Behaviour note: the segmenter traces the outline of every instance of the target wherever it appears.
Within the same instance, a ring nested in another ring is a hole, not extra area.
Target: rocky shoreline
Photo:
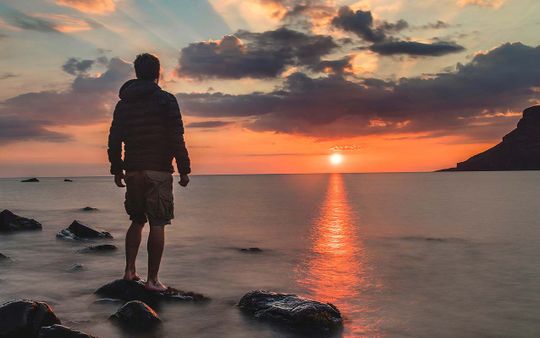
[[[278,325],[292,331],[309,332],[319,337],[342,329],[343,321],[341,314],[334,305],[300,297],[294,294],[278,293],[261,290],[253,290],[242,296],[236,305],[241,312],[256,320]],[[209,301],[209,297],[195,292],[183,291],[171,287],[165,292],[148,291],[141,282],[118,279],[97,288],[95,294],[103,298],[96,300],[97,304],[106,300],[120,304],[116,312],[110,315],[109,319],[127,332],[135,330],[137,332],[154,329],[164,323],[156,310],[161,302],[176,303],[199,303]],[[49,304],[37,300],[15,299],[0,305],[0,338],[96,338],[95,336],[64,326]],[[57,238],[65,240],[81,241],[114,239],[109,232],[97,230],[76,220],[57,234]],[[0,212],[0,234],[14,233],[31,230],[42,230],[42,224],[34,220],[17,215],[8,210]],[[109,253],[118,249],[113,244],[90,245],[76,252],[83,253]],[[260,254],[265,252],[258,247],[237,249],[241,253],[255,253]],[[85,268],[78,263],[67,271],[75,272]],[[0,254],[0,261],[11,260],[7,256]]]

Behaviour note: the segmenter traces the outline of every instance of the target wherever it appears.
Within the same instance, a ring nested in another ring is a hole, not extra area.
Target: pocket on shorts
[[[174,218],[174,206],[172,186],[173,179],[171,173],[167,172],[151,171],[147,171],[146,174],[148,180],[152,187],[147,198],[147,212],[149,216],[154,219],[165,220],[169,220]]]

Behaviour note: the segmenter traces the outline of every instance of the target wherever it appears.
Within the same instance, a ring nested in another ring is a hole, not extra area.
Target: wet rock
[[[27,179],[21,180],[21,182],[39,182],[39,179],[37,178],[31,178]]]
[[[242,248],[238,250],[245,253],[261,253],[263,250],[257,247],[253,247],[249,248]]]
[[[1,253],[0,254],[0,261],[7,260],[11,259],[7,256]]]
[[[114,314],[109,319],[119,322],[122,325],[132,329],[150,329],[161,323],[161,320],[158,315],[153,309],[143,302],[135,300],[126,303]]]
[[[24,217],[19,216],[6,209],[0,213],[0,232],[26,231],[27,230],[42,230],[42,225],[38,222],[33,219],[29,219]]]
[[[259,290],[255,290],[250,292],[243,296],[238,305],[243,312],[248,313],[259,319],[266,320],[281,324],[295,330],[306,331],[326,332],[341,329],[343,321],[340,312],[333,304],[320,302],[300,297],[293,294],[283,294]]]
[[[162,301],[172,301],[195,302],[207,300],[209,299],[203,295],[191,292],[186,292],[172,288],[170,288],[164,292],[156,292],[146,290],[142,281],[127,281],[122,279],[118,279],[99,288],[95,293],[100,296],[110,298],[119,299],[127,301],[138,300],[150,304],[156,304]]]
[[[65,326],[56,324],[55,325],[43,327],[41,329],[39,332],[38,338],[97,338],[87,334],[80,331],[74,330]]]
[[[73,180],[71,179],[66,178],[65,177],[64,182],[73,182]]]
[[[46,303],[29,300],[15,300],[0,305],[0,337],[19,338],[30,338],[37,337],[41,327],[48,326],[56,324],[60,324],[60,320],[56,316],[52,310]]]
[[[109,244],[103,244],[105,245],[100,245],[90,246],[80,250],[77,252],[84,253],[94,253],[109,252],[117,250],[117,246]]]
[[[75,263],[77,264],[73,264],[68,270],[70,272],[77,272],[82,271],[84,270],[84,266],[83,264]]]
[[[89,239],[113,239],[112,235],[108,232],[95,230],[84,224],[76,220],[66,229],[62,229],[57,235],[57,238],[64,239],[82,240]]]
[[[97,211],[98,209],[93,207],[87,206],[83,208],[81,208],[81,211]]]

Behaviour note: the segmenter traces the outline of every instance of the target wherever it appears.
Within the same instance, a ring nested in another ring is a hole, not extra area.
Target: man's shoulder
[[[162,89],[156,92],[157,95],[160,103],[167,104],[177,104],[177,101],[175,96],[169,92],[166,91]]]

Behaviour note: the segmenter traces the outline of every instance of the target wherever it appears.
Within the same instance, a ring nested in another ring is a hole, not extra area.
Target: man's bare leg
[[[136,273],[136,260],[141,240],[141,236],[144,223],[140,223],[132,222],[131,226],[127,232],[125,240],[126,262],[125,273],[123,278],[126,280],[131,280],[136,281],[141,279]]]
[[[153,291],[166,291],[167,287],[160,282],[158,278],[158,274],[159,270],[164,247],[164,226],[150,226],[150,231],[147,245],[148,253],[148,276],[146,284],[146,288]]]

